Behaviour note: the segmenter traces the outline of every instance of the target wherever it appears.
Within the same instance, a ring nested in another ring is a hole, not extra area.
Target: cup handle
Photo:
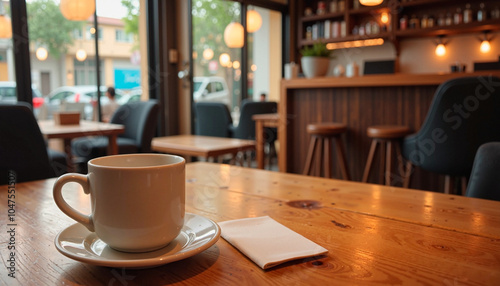
[[[65,214],[76,221],[84,225],[89,231],[94,232],[94,226],[92,218],[90,215],[85,215],[75,209],[68,204],[64,199],[62,195],[62,188],[66,183],[73,182],[80,184],[83,188],[84,194],[89,194],[89,181],[88,176],[74,173],[65,174],[58,178],[54,185],[53,190],[53,194],[54,200],[56,204],[61,210]]]

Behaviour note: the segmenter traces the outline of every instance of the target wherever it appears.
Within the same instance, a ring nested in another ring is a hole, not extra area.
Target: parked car
[[[230,105],[230,95],[228,87],[226,82],[224,78],[212,76],[213,77],[194,77],[193,80],[194,85],[193,88],[194,92],[193,97],[195,102],[202,101],[217,102],[221,102]]]
[[[47,96],[45,101],[47,108],[47,115],[50,119],[53,113],[61,110],[62,102],[73,103],[85,103],[84,116],[85,119],[92,119],[93,110],[96,105],[97,97],[97,87],[93,85],[82,85],[80,86],[63,86],[55,89]],[[101,94],[100,101],[102,105],[107,103],[108,99],[105,94],[107,87],[101,86],[100,90]],[[120,90],[116,90],[116,94],[115,96],[116,100],[120,99],[124,93]]]
[[[122,95],[118,100],[117,98],[117,102],[121,105],[131,102],[136,101],[140,101],[142,94],[142,90],[139,86],[139,88],[135,88],[131,90],[126,94]]]
[[[13,103],[17,102],[16,82],[12,81],[2,81],[0,84],[0,102],[4,103],[7,102]],[[32,85],[32,95],[33,99],[32,100],[33,109],[35,116],[39,113],[39,108],[43,105],[44,99],[40,91],[36,87],[35,85]]]

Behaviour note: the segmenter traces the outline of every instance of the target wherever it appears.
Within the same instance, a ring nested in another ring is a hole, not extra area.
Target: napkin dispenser
[[[54,120],[56,125],[78,125],[80,121],[80,113],[78,112],[56,112],[58,113],[54,113]]]

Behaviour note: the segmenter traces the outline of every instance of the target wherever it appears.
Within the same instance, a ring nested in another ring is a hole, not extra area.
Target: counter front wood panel
[[[369,126],[391,124],[405,125],[411,128],[413,132],[417,132],[424,121],[438,85],[449,79],[462,76],[483,75],[491,73],[477,73],[473,74],[413,75],[375,75],[350,78],[324,78],[283,80],[279,114],[287,120],[281,120],[280,137],[283,142],[280,147],[283,154],[280,158],[280,170],[296,173],[302,173],[305,164],[306,152],[310,139],[306,131],[307,124],[317,122],[327,122],[332,121],[347,124],[349,130],[343,137],[346,148],[348,167],[353,181],[360,181],[369,150],[371,139],[367,137],[366,131]],[[444,183],[444,177],[417,168],[412,175],[411,188],[441,191]],[[378,160],[377,156],[368,182],[378,182],[379,167]],[[400,185],[401,178],[397,171],[397,163],[394,158],[392,180],[396,185]],[[334,177],[341,178],[334,151],[332,154]]]

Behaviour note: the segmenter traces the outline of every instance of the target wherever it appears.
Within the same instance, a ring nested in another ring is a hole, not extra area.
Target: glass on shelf
[[[477,12],[477,21],[481,22],[486,20],[486,16],[487,16],[485,9],[485,7],[484,3],[480,3],[480,7],[478,11]]]
[[[472,14],[471,5],[468,3],[467,2],[466,7],[463,12],[463,21],[464,23],[468,23],[472,22]]]

